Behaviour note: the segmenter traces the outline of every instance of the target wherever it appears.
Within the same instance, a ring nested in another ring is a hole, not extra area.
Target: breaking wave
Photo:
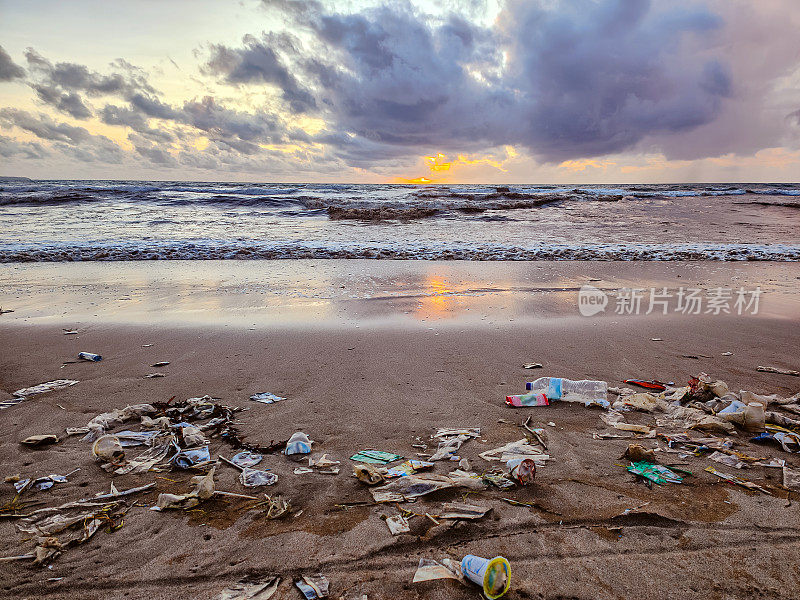
[[[435,245],[388,244],[384,246],[369,246],[338,244],[262,244],[219,242],[175,242],[158,244],[134,243],[112,246],[95,245],[29,246],[20,245],[0,249],[0,262],[68,262],[91,261],[296,259],[368,259],[505,261],[567,260],[674,261],[698,260],[727,261],[800,261],[800,245],[782,244],[551,244],[528,247],[495,246],[482,244],[457,246]]]

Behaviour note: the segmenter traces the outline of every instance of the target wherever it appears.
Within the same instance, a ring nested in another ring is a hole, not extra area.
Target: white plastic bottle
[[[547,377],[542,377],[526,384],[526,389],[535,392],[543,393],[549,401],[561,400],[569,402],[578,402],[586,404],[598,404],[605,407],[611,406],[606,398],[608,386],[606,381],[586,380],[579,380],[575,381],[563,378]]]

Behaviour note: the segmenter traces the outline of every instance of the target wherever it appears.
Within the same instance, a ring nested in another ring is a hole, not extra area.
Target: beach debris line
[[[252,394],[249,399],[253,401],[265,404],[270,404],[285,400],[287,398],[278,396],[272,393],[266,392]]]

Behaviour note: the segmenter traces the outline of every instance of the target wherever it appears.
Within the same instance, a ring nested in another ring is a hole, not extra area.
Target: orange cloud
[[[410,183],[417,184],[442,183],[453,180],[452,171],[465,167],[482,165],[491,167],[505,173],[509,170],[505,166],[506,162],[517,157],[518,153],[513,146],[504,146],[505,157],[497,158],[491,155],[482,157],[459,154],[453,159],[449,159],[445,153],[438,153],[434,155],[421,157],[424,164],[432,174],[441,174],[445,176],[436,178],[423,176],[412,178],[397,177],[392,179],[392,183]]]

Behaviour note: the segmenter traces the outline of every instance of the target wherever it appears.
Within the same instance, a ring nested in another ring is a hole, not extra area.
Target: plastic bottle
[[[569,402],[580,402],[586,404],[598,403],[605,406],[609,403],[606,398],[608,387],[607,382],[592,380],[579,380],[575,381],[563,378],[547,377],[542,377],[526,384],[526,389],[535,392],[543,393],[549,401],[561,400]]]
[[[102,360],[102,356],[93,353],[85,352],[80,352],[77,357],[82,360],[91,361],[96,362]]]

